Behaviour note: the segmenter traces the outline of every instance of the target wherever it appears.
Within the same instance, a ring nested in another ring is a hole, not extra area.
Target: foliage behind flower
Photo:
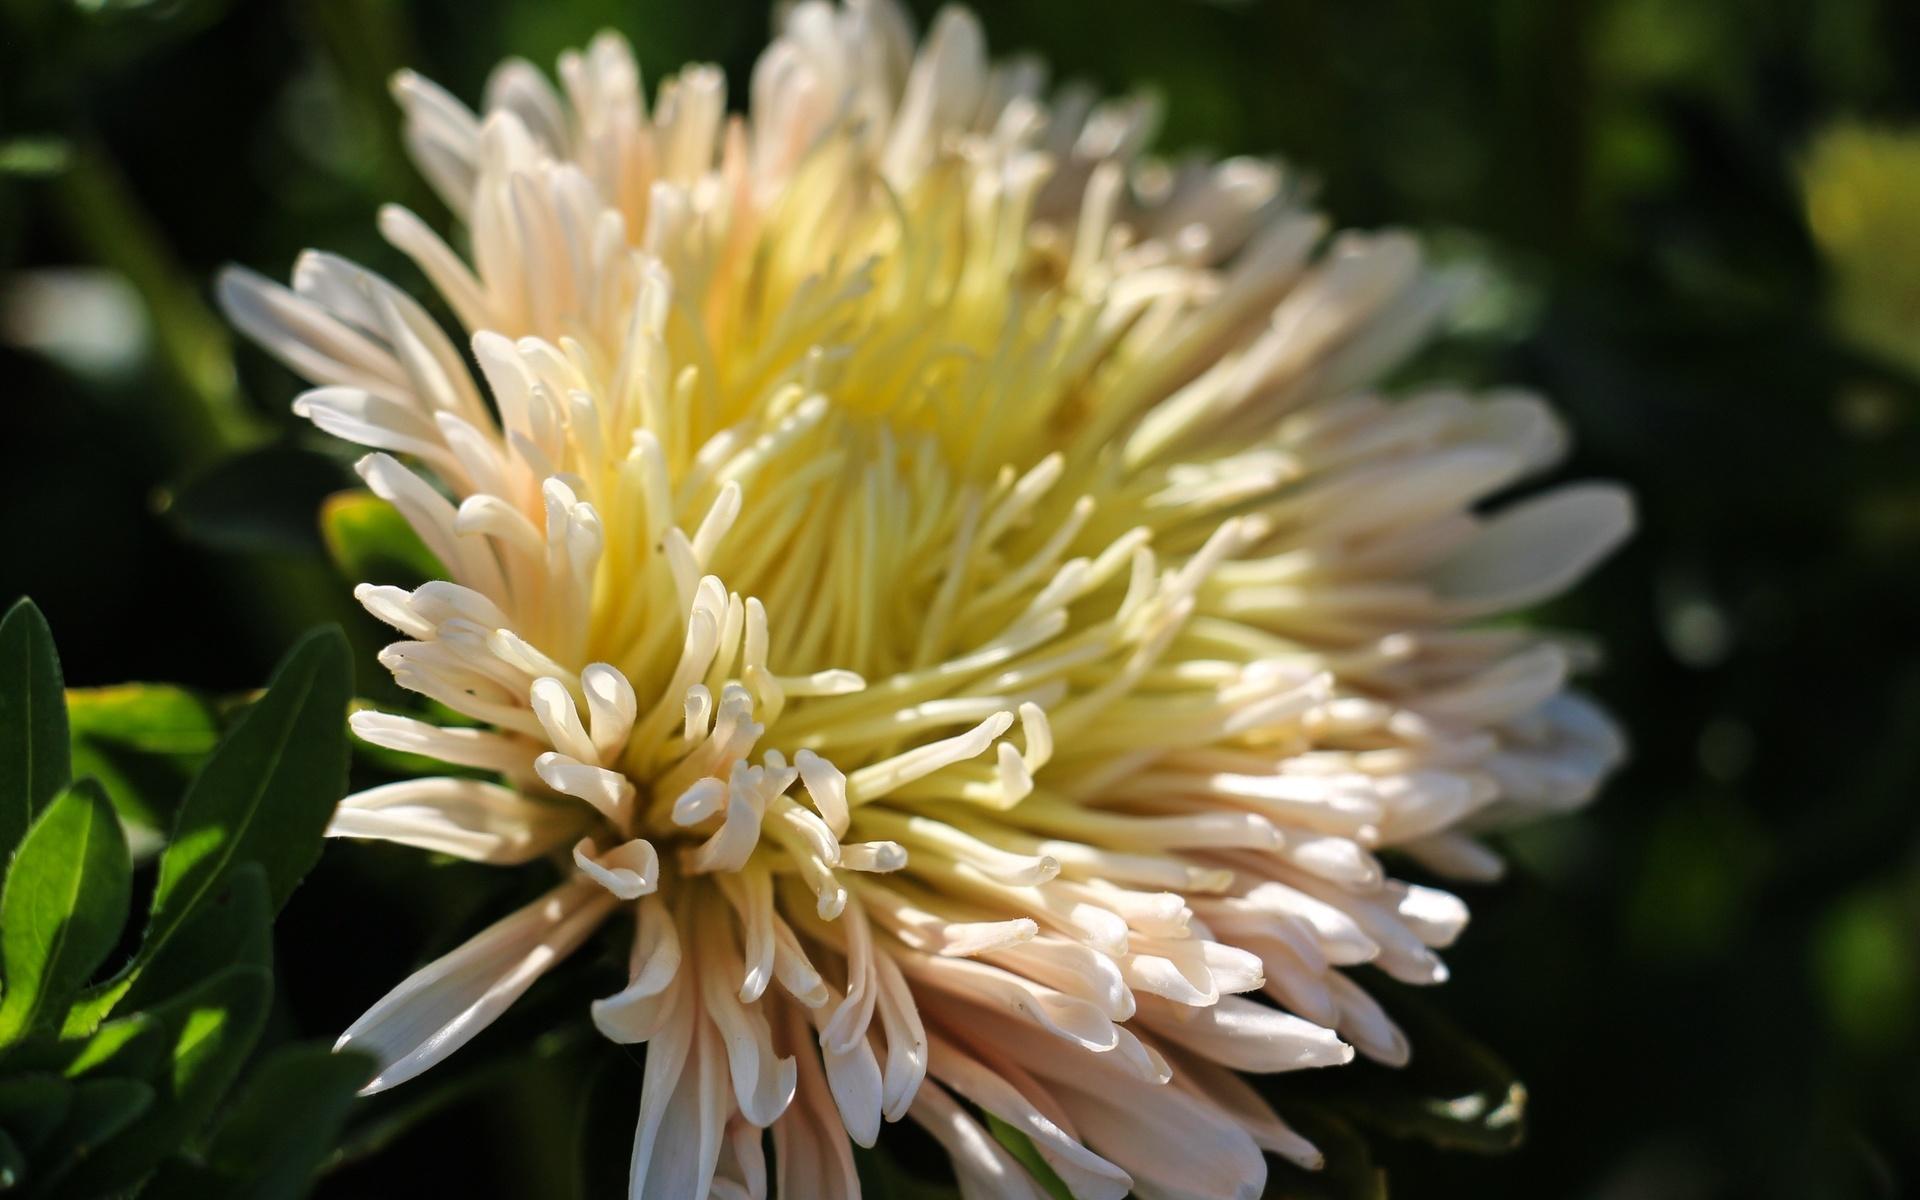
[[[1500,867],[1479,832],[1585,801],[1620,751],[1606,718],[1564,688],[1577,648],[1514,626],[1467,626],[1562,589],[1626,534],[1630,508],[1617,488],[1577,485],[1482,512],[1481,503],[1553,464],[1564,437],[1537,399],[1436,390],[1389,400],[1367,388],[1421,343],[1459,290],[1403,233],[1327,235],[1283,170],[1266,163],[1150,160],[1151,106],[1047,87],[1036,64],[990,65],[973,19],[948,11],[919,49],[889,4],[798,5],[754,72],[746,117],[728,117],[719,73],[695,67],[665,82],[649,115],[630,52],[608,35],[560,62],[563,97],[525,62],[496,72],[481,116],[410,74],[395,81],[415,159],[468,229],[470,261],[400,208],[379,220],[466,327],[481,380],[423,308],[388,282],[321,253],[301,259],[290,291],[236,270],[221,288],[234,321],[316,384],[295,407],[325,430],[375,448],[360,473],[407,517],[450,575],[412,591],[363,585],[361,602],[405,636],[382,654],[398,682],[482,724],[453,730],[392,713],[357,716],[360,737],[498,776],[406,780],[348,798],[331,829],[505,865],[554,858],[563,882],[382,998],[341,1040],[383,1064],[375,1088],[399,1084],[453,1052],[617,910],[634,920],[631,986],[592,1008],[608,1038],[649,1044],[632,1179],[635,1196],[763,1195],[770,1128],[780,1195],[857,1193],[850,1148],[909,1114],[943,1144],[968,1195],[1036,1195],[1036,1185],[972,1110],[1013,1125],[1076,1196],[1257,1196],[1267,1151],[1310,1166],[1318,1156],[1237,1074],[1408,1057],[1407,1039],[1345,969],[1367,963],[1406,983],[1436,984],[1467,911],[1450,893],[1391,879],[1376,852],[1390,850],[1441,876],[1490,879]]]
[[[1920,370],[1920,222],[1914,215],[1914,197],[1920,190],[1920,138],[1911,132],[1842,125],[1823,131],[1810,148],[1802,173],[1810,227],[1833,271],[1832,319],[1846,338],[1912,370]]]

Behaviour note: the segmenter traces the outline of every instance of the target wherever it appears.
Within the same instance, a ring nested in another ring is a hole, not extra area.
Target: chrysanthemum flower
[[[1479,831],[1583,802],[1620,753],[1608,721],[1564,688],[1576,651],[1522,627],[1471,623],[1558,592],[1625,535],[1630,506],[1614,487],[1577,485],[1483,511],[1482,503],[1555,461],[1563,433],[1538,399],[1434,390],[1390,400],[1366,388],[1422,341],[1460,289],[1402,233],[1333,236],[1275,165],[1148,159],[1151,106],[1047,87],[1034,63],[990,64],[972,18],[948,11],[920,47],[888,0],[798,4],[753,72],[745,115],[729,117],[721,74],[695,67],[664,83],[649,113],[629,48],[613,35],[559,61],[560,93],[524,61],[498,69],[480,115],[412,74],[395,81],[414,158],[465,226],[465,256],[400,208],[379,221],[459,318],[480,371],[404,291],[334,256],[304,256],[289,291],[237,270],[221,286],[233,320],[315,385],[295,406],[324,430],[374,448],[359,470],[417,529],[450,576],[412,591],[363,585],[360,600],[404,636],[382,655],[401,684],[479,722],[449,729],[397,714],[357,714],[360,737],[498,776],[404,780],[348,798],[330,830],[494,863],[557,862],[560,885],[398,986],[342,1037],[381,1062],[375,1089],[402,1083],[452,1053],[609,918],[632,923],[631,985],[591,1007],[607,1038],[647,1045],[632,1194],[660,1198],[764,1196],[768,1130],[779,1196],[856,1195],[851,1146],[910,1116],[946,1147],[967,1196],[1040,1194],[976,1114],[1012,1123],[1079,1197],[1257,1196],[1268,1152],[1311,1165],[1318,1157],[1237,1074],[1408,1058],[1407,1041],[1345,968],[1435,984],[1467,910],[1452,894],[1390,877],[1383,850],[1447,877],[1490,878],[1500,866]]]

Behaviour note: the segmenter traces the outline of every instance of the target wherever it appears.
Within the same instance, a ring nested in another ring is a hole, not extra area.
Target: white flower
[[[1366,389],[1426,337],[1459,289],[1404,233],[1327,235],[1281,169],[1256,161],[1149,160],[1150,107],[1047,88],[1033,63],[990,65],[973,18],[949,10],[919,49],[887,0],[797,4],[753,73],[747,114],[729,117],[719,73],[695,67],[663,83],[649,115],[629,49],[611,35],[560,61],[561,95],[523,61],[497,70],[481,116],[412,74],[395,81],[413,155],[468,230],[465,259],[404,209],[379,219],[464,325],[482,379],[423,308],[387,281],[322,253],[302,257],[290,291],[233,270],[221,290],[233,321],[317,385],[295,407],[323,429],[374,448],[360,472],[419,532],[450,576],[412,591],[362,586],[362,603],[404,636],[382,655],[400,683],[483,724],[446,730],[401,715],[358,714],[360,737],[499,776],[406,780],[348,798],[331,829],[500,864],[556,860],[564,882],[382,998],[341,1040],[379,1057],[378,1088],[404,1081],[455,1050],[613,913],[633,921],[632,984],[592,1008],[609,1039],[648,1043],[631,1190],[647,1197],[764,1196],[769,1129],[780,1196],[856,1195],[850,1146],[911,1115],[948,1150],[966,1196],[1040,1195],[973,1110],[1015,1125],[1078,1197],[1259,1195],[1266,1153],[1318,1161],[1237,1074],[1408,1057],[1407,1040],[1343,968],[1369,962],[1401,981],[1436,984],[1467,910],[1453,895],[1390,878],[1383,850],[1447,876],[1490,878],[1499,868],[1478,831],[1583,802],[1620,754],[1611,725],[1564,686],[1577,652],[1525,628],[1469,624],[1560,591],[1621,540],[1632,520],[1622,492],[1591,484],[1482,509],[1558,456],[1563,433],[1538,399],[1434,390],[1390,400]]]

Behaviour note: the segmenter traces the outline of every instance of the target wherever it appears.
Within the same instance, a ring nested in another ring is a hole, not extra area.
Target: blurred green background
[[[977,3],[996,49],[1040,51],[1062,76],[1152,87],[1168,102],[1162,147],[1277,153],[1309,169],[1341,224],[1420,227],[1442,254],[1483,263],[1488,292],[1419,370],[1536,387],[1557,399],[1580,437],[1566,474],[1619,477],[1640,494],[1644,528],[1628,550],[1546,618],[1599,634],[1607,662],[1592,684],[1632,730],[1634,762],[1588,813],[1513,838],[1510,881],[1468,893],[1476,918],[1436,1004],[1504,1054],[1531,1091],[1527,1143],[1503,1158],[1384,1143],[1395,1197],[1896,1197],[1920,1188],[1920,240],[1920,5],[1907,0],[1285,0],[1000,0]],[[51,619],[72,684],[155,678],[229,690],[258,681],[301,626],[338,618],[368,651],[377,641],[322,553],[313,510],[345,478],[342,453],[294,426],[294,379],[226,334],[208,304],[211,273],[231,259],[280,277],[303,246],[335,249],[417,284],[372,231],[376,204],[393,198],[446,221],[400,153],[385,77],[410,64],[472,102],[493,62],[513,52],[542,64],[607,25],[628,33],[651,80],[689,59],[720,61],[738,86],[769,24],[762,0],[3,0],[0,21],[0,602],[30,592]],[[282,1031],[328,1035],[484,906],[477,873],[440,869],[425,907],[404,898],[414,858],[337,846],[282,920]],[[584,1056],[557,1055],[538,1071],[477,1073],[379,1158],[334,1173],[321,1195],[544,1195],[571,1149]],[[491,1037],[502,1047],[539,1026],[537,1013]]]

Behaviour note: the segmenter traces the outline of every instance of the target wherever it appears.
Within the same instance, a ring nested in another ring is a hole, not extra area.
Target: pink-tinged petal
[[[1085,1144],[1133,1175],[1135,1195],[1170,1200],[1255,1200],[1263,1191],[1267,1168],[1258,1143],[1239,1123],[1211,1106],[1194,1104],[1190,1095],[1169,1087],[1120,1090],[1075,1086],[1071,1081],[1056,1081],[1054,1092],[1071,1116]]]
[[[791,1006],[783,1006],[787,1016],[782,1045],[795,1054],[797,1071],[796,1098],[772,1128],[777,1176],[776,1194],[783,1200],[845,1200],[861,1193],[849,1142],[821,1066],[810,1048],[813,1038],[807,1019]]]
[[[1130,1192],[1133,1181],[1125,1171],[1086,1148],[1070,1132],[1061,1128],[1018,1086],[944,1040],[935,1039],[931,1046],[933,1074],[948,1088],[1027,1135],[1078,1200],[1121,1200]],[[1037,1082],[1027,1078],[1026,1085],[1038,1089]]]
[[[964,1200],[1045,1200],[1045,1194],[1021,1165],[937,1084],[929,1083],[920,1088],[908,1113],[942,1145],[951,1158]]]
[[[700,1010],[695,986],[684,974],[676,978],[667,996],[668,1009],[663,1025],[649,1043],[643,1079],[642,1101],[630,1173],[629,1200],[678,1200],[683,1197],[706,1197],[717,1167],[729,1104],[724,1050],[718,1033]]]

